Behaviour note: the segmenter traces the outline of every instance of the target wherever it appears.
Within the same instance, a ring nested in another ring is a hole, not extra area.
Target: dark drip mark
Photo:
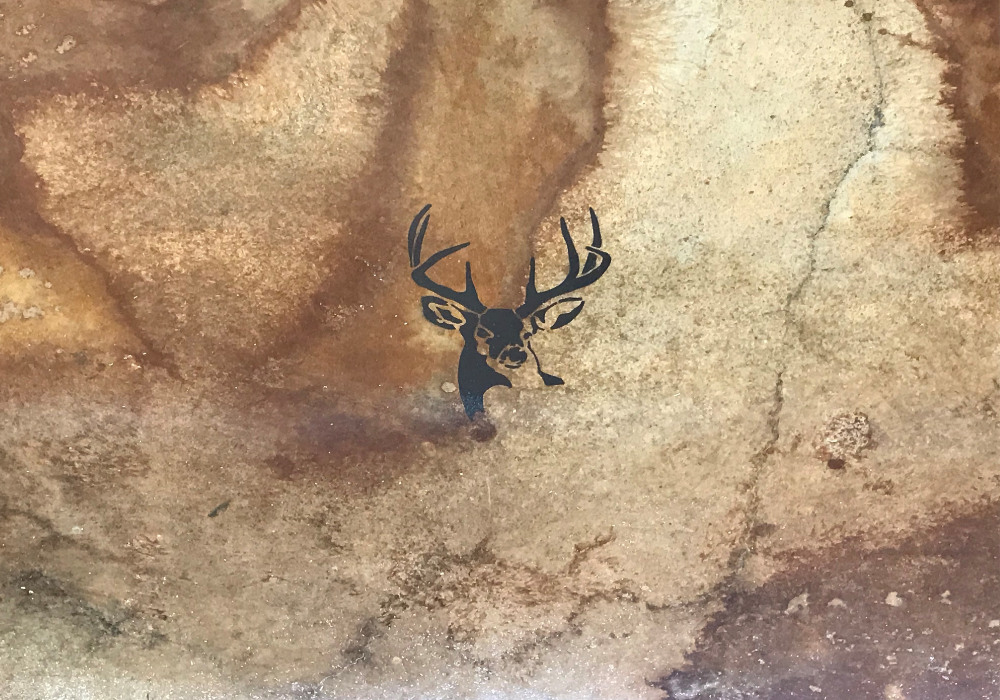
[[[226,500],[215,507],[208,515],[209,518],[214,518],[227,510],[230,504],[230,500]]]
[[[412,277],[417,286],[435,293],[421,298],[425,318],[439,327],[460,332],[465,341],[458,367],[458,387],[465,411],[471,421],[484,412],[484,393],[494,386],[512,387],[511,381],[501,370],[516,370],[526,361],[529,353],[534,357],[537,371],[546,386],[558,386],[564,383],[560,377],[544,372],[529,339],[540,330],[555,330],[568,324],[579,315],[584,305],[583,298],[567,295],[596,282],[608,269],[612,257],[601,248],[602,241],[598,220],[594,211],[590,209],[593,235],[581,273],[580,258],[564,219],[560,218],[560,227],[567,250],[569,270],[563,282],[545,291],[537,290],[534,257],[530,259],[524,303],[517,308],[487,308],[480,300],[474,283],[470,262],[465,263],[465,289],[458,291],[434,281],[427,274],[430,268],[448,256],[470,245],[465,243],[437,251],[421,263],[421,251],[429,220],[429,203],[413,218],[408,235],[408,251]]]

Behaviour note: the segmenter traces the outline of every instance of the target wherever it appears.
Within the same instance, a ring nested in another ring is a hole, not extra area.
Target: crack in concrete
[[[872,59],[875,87],[875,96],[868,125],[865,147],[842,172],[830,194],[821,205],[821,224],[808,235],[805,272],[787,295],[782,308],[785,330],[784,349],[786,354],[792,348],[787,336],[788,328],[794,328],[799,344],[805,344],[804,328],[795,315],[794,309],[817,274],[817,247],[819,238],[829,227],[833,205],[843,194],[844,188],[861,164],[879,150],[877,139],[878,132],[885,124],[885,83],[880,56],[876,44],[876,39],[870,22],[862,20]],[[771,405],[767,417],[768,439],[751,457],[751,473],[743,485],[747,497],[744,509],[744,526],[729,557],[729,573],[719,588],[724,594],[733,587],[749,556],[755,552],[758,540],[772,527],[762,521],[760,515],[762,501],[758,486],[765,467],[780,438],[780,423],[784,405],[785,374],[788,367],[787,358],[782,358],[776,376]]]
[[[861,163],[879,149],[876,142],[878,130],[885,125],[885,83],[879,54],[876,47],[876,41],[869,22],[865,22],[865,31],[872,58],[876,93],[867,130],[866,147],[842,172],[830,195],[824,202],[821,208],[822,221],[819,227],[809,234],[807,242],[807,259],[806,272],[787,296],[783,309],[786,326],[791,325],[795,327],[801,341],[803,332],[801,326],[794,318],[793,306],[800,301],[804,292],[813,280],[817,269],[816,264],[817,244],[819,237],[829,228],[832,205],[842,194],[843,189]]]

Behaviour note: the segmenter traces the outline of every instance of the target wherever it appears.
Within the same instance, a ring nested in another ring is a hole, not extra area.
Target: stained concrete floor
[[[1000,698],[1000,424],[1000,10],[980,0],[531,0],[5,0],[0,3],[0,438],[0,699],[423,698],[926,699]],[[468,260],[483,303],[512,309],[522,303],[532,255],[540,286],[554,286],[568,266],[558,221],[564,215],[580,249],[590,241],[589,206],[598,213],[611,269],[581,293],[586,307],[573,323],[532,338],[544,366],[566,384],[546,387],[528,364],[486,395],[487,418],[469,422],[454,387],[462,337],[425,322],[406,251],[407,225],[426,201],[434,203],[424,253],[470,241],[434,273],[457,288]]]

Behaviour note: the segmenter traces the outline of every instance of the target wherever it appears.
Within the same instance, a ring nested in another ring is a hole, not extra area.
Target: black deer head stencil
[[[480,301],[473,281],[471,263],[466,262],[465,289],[460,292],[435,282],[428,277],[429,269],[446,257],[470,245],[468,242],[440,250],[421,262],[421,248],[429,221],[429,203],[413,218],[408,235],[408,249],[413,281],[422,288],[435,293],[421,298],[425,319],[442,328],[459,330],[465,340],[458,366],[458,387],[467,416],[471,419],[484,411],[484,393],[494,386],[512,387],[511,380],[499,370],[517,370],[532,355],[539,375],[547,386],[562,385],[564,380],[542,370],[540,362],[529,340],[540,330],[554,330],[569,324],[583,310],[584,300],[576,296],[566,296],[593,283],[605,273],[611,263],[611,256],[603,250],[598,220],[594,211],[590,209],[593,232],[592,244],[586,248],[588,254],[581,271],[579,256],[564,219],[560,219],[561,231],[567,248],[569,269],[565,279],[555,287],[541,292],[536,289],[534,256],[530,261],[524,303],[517,308],[488,308]]]

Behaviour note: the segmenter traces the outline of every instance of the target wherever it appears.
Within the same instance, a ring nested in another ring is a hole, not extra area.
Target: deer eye
[[[492,336],[491,332],[484,328],[481,327],[476,330],[476,336],[482,339],[486,339]]]

